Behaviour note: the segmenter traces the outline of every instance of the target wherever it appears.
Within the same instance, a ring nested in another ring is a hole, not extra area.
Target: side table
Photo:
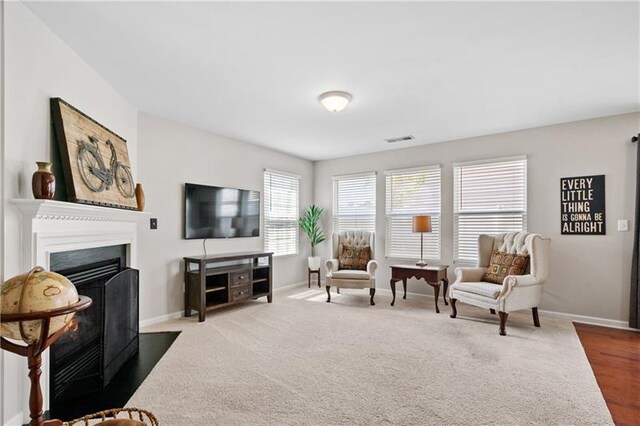
[[[321,287],[320,278],[320,269],[314,270],[308,268],[308,288],[312,287],[311,286],[311,278],[312,274],[317,274],[317,281],[318,287]]]
[[[438,301],[439,292],[441,283],[444,285],[443,298],[445,305],[448,305],[446,297],[449,282],[447,276],[447,271],[448,265],[429,265],[425,266],[409,265],[391,265],[391,278],[390,282],[393,298],[390,306],[394,306],[396,295],[396,281],[402,281],[404,290],[403,299],[406,299],[407,287],[407,279],[411,278],[422,279],[429,285],[434,288],[435,298],[435,309],[439,314]]]

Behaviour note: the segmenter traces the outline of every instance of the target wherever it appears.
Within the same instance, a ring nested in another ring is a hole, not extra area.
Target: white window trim
[[[295,219],[296,225],[295,248],[295,252],[280,253],[274,252],[273,256],[281,258],[291,256],[296,256],[300,254],[300,230],[297,222],[300,215],[300,186],[301,176],[293,173],[273,169],[265,168],[263,172],[263,177],[264,205],[263,210],[264,216],[263,220],[264,222],[264,233],[263,246],[265,250],[272,250],[267,247],[267,228],[268,224],[267,213],[266,190],[266,173],[279,175],[293,179],[298,180],[298,190],[296,196],[297,200],[296,207],[296,215]]]
[[[337,218],[341,216],[336,214],[336,203],[337,199],[336,194],[336,182],[345,179],[353,179],[369,177],[374,177],[374,202],[373,225],[373,230],[370,232],[375,232],[377,225],[376,223],[377,219],[377,202],[378,194],[377,187],[378,183],[377,179],[378,171],[369,171],[367,172],[363,172],[346,174],[336,175],[332,176],[332,231],[336,232],[340,231],[336,227]]]
[[[342,179],[347,178],[351,178],[368,177],[374,174],[377,178],[377,171],[369,171],[367,172],[363,172],[348,174],[343,174],[331,176],[333,181]]]
[[[440,174],[440,209],[438,213],[439,225],[438,245],[439,249],[438,257],[436,258],[425,256],[426,261],[440,263],[442,260],[442,241],[443,236],[442,227],[442,170],[443,168],[441,164],[430,164],[428,165],[406,168],[385,170],[385,225],[385,258],[390,260],[407,261],[411,261],[416,260],[416,257],[393,256],[388,254],[389,247],[388,230],[388,220],[389,216],[394,216],[388,214],[386,205],[387,199],[386,177],[396,174],[408,173],[426,171],[433,169],[439,170]],[[415,212],[411,216],[419,214],[419,212]],[[429,212],[424,212],[424,214],[429,214]]]
[[[523,224],[522,231],[526,232],[528,228],[529,196],[529,186],[528,171],[529,167],[527,155],[516,155],[518,156],[497,157],[461,162],[452,163],[453,180],[452,178],[453,188],[453,203],[452,207],[453,215],[453,264],[464,266],[475,266],[477,263],[477,258],[475,261],[468,259],[458,259],[458,251],[457,230],[459,213],[456,212],[456,190],[455,183],[456,177],[455,175],[457,166],[458,167],[497,163],[516,161],[526,161],[524,180],[525,200],[525,208],[524,213],[519,210],[514,211],[508,210],[503,210],[492,212],[483,212],[475,213],[475,215],[486,215],[498,213],[511,214],[523,213]]]
[[[274,169],[266,168],[265,167],[264,172],[265,172],[287,176],[296,179],[301,180],[301,176],[298,174],[283,171]]]
[[[529,160],[527,155],[518,155],[516,156],[498,157],[467,161],[461,162],[457,162],[452,164],[452,168],[460,166],[466,166],[486,164],[495,163],[515,161]]]

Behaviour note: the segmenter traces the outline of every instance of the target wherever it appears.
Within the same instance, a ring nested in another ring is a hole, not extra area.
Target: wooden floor
[[[640,332],[574,323],[577,332],[614,421],[619,426],[640,426]]]

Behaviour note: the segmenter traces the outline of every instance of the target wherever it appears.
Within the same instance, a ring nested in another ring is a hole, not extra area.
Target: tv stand
[[[266,296],[268,303],[272,303],[272,252],[239,252],[213,255],[185,257],[185,274],[184,278],[185,286],[184,293],[185,317],[190,317],[193,309],[199,312],[199,322],[204,322],[206,312],[261,297]]]

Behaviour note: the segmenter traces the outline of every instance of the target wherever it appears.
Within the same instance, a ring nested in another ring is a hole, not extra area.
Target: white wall
[[[0,2],[0,30],[0,123],[0,224],[3,224],[0,228],[0,259],[4,259],[4,209],[5,205],[4,194],[4,92],[4,70],[5,58],[4,53],[5,39],[4,35],[5,31],[4,20],[4,2]],[[5,384],[4,365],[4,351],[0,349],[0,391],[3,395],[5,391],[4,382]],[[0,421],[3,421],[5,409],[4,398],[0,397]],[[0,283],[4,283],[4,265],[0,260]]]
[[[630,229],[633,229],[635,190],[635,147],[630,142],[631,135],[637,134],[640,124],[640,114],[636,113],[442,143],[317,162],[315,170],[315,203],[332,211],[332,175],[372,171],[378,171],[377,194],[376,244],[381,264],[377,277],[378,287],[389,288],[389,264],[398,260],[384,259],[385,205],[384,170],[434,164],[442,164],[442,263],[452,265],[453,251],[453,163],[472,160],[527,154],[528,161],[528,230],[546,235],[552,239],[551,252],[551,274],[545,288],[540,309],[622,321],[627,321],[629,304],[629,287],[632,247],[632,232],[617,232],[617,219],[630,219]],[[560,234],[560,200],[559,187],[560,177],[606,174],[606,236],[566,236]],[[424,285],[411,280],[408,291],[429,292]],[[319,251],[326,257],[329,253],[329,245],[323,244]],[[325,217],[325,229],[331,229],[331,214]],[[454,278],[452,266],[449,271],[450,279]]]
[[[16,198],[31,198],[31,176],[35,168],[35,160],[52,160],[55,139],[52,133],[49,102],[49,97],[61,97],[96,120],[127,139],[134,175],[136,170],[137,110],[54,34],[21,2],[4,2],[5,12],[3,21],[5,33],[5,82],[4,101],[5,105],[4,160],[2,167],[5,200]],[[27,398],[27,390],[22,388],[26,375],[26,359],[5,353],[3,367],[5,375],[2,390],[4,409],[1,420],[6,423],[20,413],[22,401]],[[19,256],[21,240],[17,213],[5,202],[4,245],[3,269],[6,278],[22,272]]]
[[[158,219],[158,230],[143,229],[139,231],[140,250],[139,259],[141,274],[140,292],[141,308],[140,317],[144,320],[183,310],[183,256],[202,255],[202,240],[183,240],[183,187],[185,182],[242,188],[263,192],[263,169],[269,168],[301,175],[300,196],[300,206],[301,210],[312,202],[313,178],[313,164],[309,161],[221,136],[154,116],[141,113],[138,121],[139,180],[142,184],[146,195],[146,210]],[[306,238],[301,235],[300,242],[301,251],[299,255],[274,257],[274,287],[297,283],[306,280],[306,258],[309,254]],[[207,240],[207,253],[219,253],[263,249],[263,229],[260,238],[218,239]]]

